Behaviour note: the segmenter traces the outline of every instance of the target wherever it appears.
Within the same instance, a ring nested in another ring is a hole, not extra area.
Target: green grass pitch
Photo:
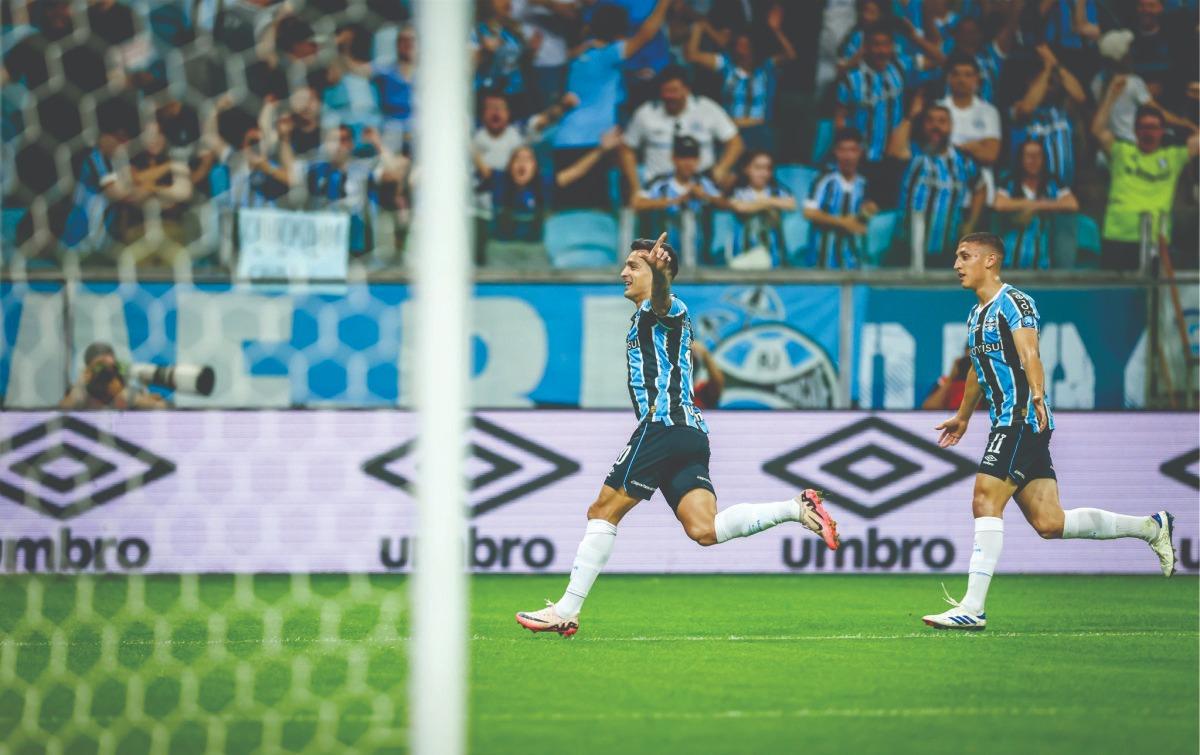
[[[473,579],[469,741],[473,753],[907,753],[1197,753],[1198,739],[1198,584],[1196,578],[999,576],[991,590],[988,631],[970,635],[936,632],[921,625],[919,615],[940,609],[940,576],[697,576],[633,577],[609,575],[596,583],[576,639],[530,634],[514,624],[511,613],[560,594],[563,577],[484,576]],[[0,753],[402,752],[405,748],[407,598],[404,578],[395,576],[247,576],[0,577]]]

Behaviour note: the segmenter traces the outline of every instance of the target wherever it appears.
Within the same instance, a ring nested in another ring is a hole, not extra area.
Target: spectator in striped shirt
[[[1014,45],[1017,24],[1018,6],[1012,2],[1004,4],[1002,25],[993,39],[989,41],[983,31],[980,21],[972,17],[962,18],[955,29],[949,52],[968,56],[977,62],[980,77],[978,97],[995,105],[998,88],[1005,62]]]
[[[1044,148],[1040,142],[1031,139],[1019,147],[1019,158],[1011,179],[1005,184],[997,188],[994,208],[1000,216],[1006,254],[1003,267],[1010,269],[1046,269],[1051,266],[1050,251],[1055,228],[1054,217],[1060,213],[1075,213],[1078,209],[1078,203],[1070,188],[1059,184],[1048,172]]]
[[[774,160],[766,151],[755,151],[748,156],[743,171],[744,183],[734,189],[729,202],[731,208],[739,217],[739,230],[735,238],[733,257],[745,257],[739,267],[778,267],[785,263],[786,251],[782,230],[782,213],[796,210],[796,200],[787,189],[774,180]],[[753,255],[757,258],[754,263],[747,265],[751,258],[744,255]],[[768,256],[770,265],[765,264]]]
[[[909,112],[892,134],[889,146],[889,156],[906,164],[902,181],[900,205],[904,213],[899,237],[911,253],[911,258],[917,269],[949,267],[959,238],[972,232],[978,221],[986,195],[977,165],[970,157],[953,146],[950,140],[952,125],[950,110],[941,105],[924,106],[924,97],[917,93]],[[921,142],[915,149],[910,139],[912,119],[919,114],[921,121]]]
[[[728,206],[719,189],[713,181],[700,173],[700,143],[690,136],[679,136],[673,142],[672,161],[674,168],[672,172],[652,178],[644,189],[635,194],[631,205],[635,211],[645,213],[660,213],[665,216],[668,238],[673,247],[686,249],[682,242],[687,235],[698,250],[705,248],[701,240],[703,221],[701,214],[711,207],[723,208]]]
[[[822,268],[858,269],[862,265],[861,252],[866,232],[866,220],[878,210],[875,203],[867,198],[867,180],[858,172],[862,154],[862,136],[855,129],[843,129],[834,135],[834,152],[837,162],[837,169],[822,176],[814,185],[810,198],[805,201],[804,215],[814,225],[809,237],[808,264]]]
[[[346,123],[328,131],[322,149],[324,159],[315,162],[307,169],[306,180],[310,210],[342,211],[350,216],[350,252],[358,256],[373,246],[368,230],[369,206],[375,202],[373,185],[381,179],[382,167],[369,160],[355,157],[355,142],[352,129]],[[369,128],[364,131],[364,140],[374,144],[380,144],[377,130]]]
[[[780,49],[776,55],[767,57],[755,48],[752,35],[747,29],[734,34],[728,53],[710,53],[701,51],[702,37],[706,34],[713,39],[718,39],[706,20],[693,24],[685,53],[688,62],[714,71],[721,77],[721,104],[737,125],[747,149],[773,151],[775,146],[774,132],[771,128],[778,66],[797,57],[795,50],[782,31],[783,8],[775,5],[767,15],[767,23]]]
[[[863,60],[856,69],[849,71],[842,79],[837,88],[837,104],[834,121],[837,128],[854,127],[864,135],[865,158],[868,163],[877,163],[884,158],[890,134],[899,125],[904,113],[904,94],[908,72],[896,62],[894,40],[890,30],[877,25],[863,32],[865,41]]]
[[[1082,106],[1086,100],[1086,95],[1080,83],[1070,71],[1060,65],[1053,51],[1043,43],[1035,48],[1039,65],[1028,79],[1028,85],[1023,96],[1012,107],[1013,130],[1010,136],[1010,145],[1019,145],[1030,139],[1039,140],[1045,148],[1049,172],[1062,185],[1074,184],[1075,171],[1074,128],[1069,106]]]

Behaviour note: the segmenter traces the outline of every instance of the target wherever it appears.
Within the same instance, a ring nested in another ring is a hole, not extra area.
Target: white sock
[[[578,547],[569,582],[564,594],[555,606],[556,613],[562,618],[573,618],[578,615],[592,585],[606,564],[614,546],[617,527],[606,520],[598,519],[590,519],[587,523],[585,534]]]
[[[1078,508],[1064,511],[1063,539],[1072,538],[1102,540],[1130,537],[1140,539],[1148,542],[1158,535],[1160,525],[1149,516],[1134,516],[1122,515],[1094,508]]]
[[[967,592],[961,603],[964,609],[977,614],[983,613],[988,589],[1002,549],[1003,539],[1003,520],[998,517],[977,517],[975,521],[974,549],[970,560]]]
[[[793,499],[785,501],[752,504],[746,503],[733,505],[718,512],[715,518],[715,525],[717,542],[722,543],[734,538],[750,536],[786,521],[799,521],[801,514],[800,504]]]

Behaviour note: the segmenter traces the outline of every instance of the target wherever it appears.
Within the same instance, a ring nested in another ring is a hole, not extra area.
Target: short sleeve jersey
[[[692,328],[687,306],[678,298],[672,295],[670,308],[665,316],[656,314],[649,300],[644,301],[633,314],[626,341],[629,395],[640,422],[656,422],[668,426],[683,425],[707,432],[707,427],[693,400],[693,375],[691,354]]]
[[[1169,222],[1176,181],[1189,160],[1187,148],[1182,146],[1164,147],[1150,153],[1144,153],[1133,143],[1118,141],[1111,146],[1111,184],[1104,226],[1104,238],[1119,241],[1137,241],[1140,237],[1140,215],[1147,212],[1153,214],[1156,228],[1160,216],[1165,215]]]
[[[1013,333],[1022,328],[1040,329],[1040,317],[1033,298],[1005,283],[993,298],[985,304],[973,307],[968,317],[968,351],[989,407],[993,427],[1026,423],[1036,432],[1042,431],[1031,403],[1028,380],[1016,349]],[[1049,396],[1045,400],[1049,423],[1047,429],[1054,429],[1054,420],[1049,408]]]

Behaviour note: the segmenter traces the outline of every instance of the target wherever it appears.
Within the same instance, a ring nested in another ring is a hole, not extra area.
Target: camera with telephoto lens
[[[129,369],[129,375],[146,386],[152,385],[170,389],[178,392],[208,396],[212,394],[215,384],[215,371],[209,366],[185,364],[167,365],[159,365],[147,363],[133,363]]]

